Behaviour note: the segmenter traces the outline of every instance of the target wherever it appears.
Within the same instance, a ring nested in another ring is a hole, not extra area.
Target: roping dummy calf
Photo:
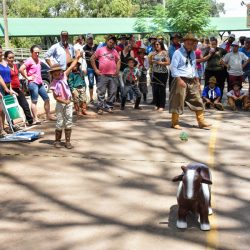
[[[200,230],[210,230],[210,226],[208,216],[210,214],[212,214],[211,201],[211,194],[210,185],[212,184],[211,175],[209,168],[205,165],[200,163],[191,163],[186,166],[182,166],[183,173],[180,175],[173,178],[174,182],[180,181],[177,194],[178,207],[178,217],[176,227],[182,229],[187,228],[187,222],[186,217],[189,211],[200,215]]]

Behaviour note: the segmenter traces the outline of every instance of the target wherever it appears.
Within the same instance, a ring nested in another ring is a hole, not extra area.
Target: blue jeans
[[[45,101],[49,100],[49,97],[43,85],[44,84],[39,84],[39,85],[33,82],[29,83],[28,87],[30,94],[32,103],[37,103],[39,94],[42,98],[44,102]]]
[[[87,68],[87,72],[89,84],[89,89],[93,89],[94,85],[94,80],[95,78],[97,83],[97,76],[94,71],[95,70],[91,68]]]

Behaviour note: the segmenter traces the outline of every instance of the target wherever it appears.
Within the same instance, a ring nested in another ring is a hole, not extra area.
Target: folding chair
[[[20,109],[18,103],[17,99],[15,95],[5,95],[1,100],[0,98],[0,102],[2,105],[3,110],[6,116],[7,121],[12,132],[12,134],[9,134],[2,138],[0,138],[0,141],[29,141],[37,139],[41,137],[44,133],[45,132],[36,132],[32,131],[28,132],[24,130],[15,132],[14,129],[14,124],[19,122],[23,122],[26,130],[25,118]]]

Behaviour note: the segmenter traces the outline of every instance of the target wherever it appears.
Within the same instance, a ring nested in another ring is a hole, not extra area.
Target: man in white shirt
[[[244,53],[240,52],[239,51],[239,43],[235,41],[235,42],[232,43],[232,52],[229,53],[225,55],[221,62],[226,66],[229,76],[228,81],[229,79],[228,86],[228,92],[232,89],[233,83],[238,82],[242,83],[243,81],[243,70],[250,61],[250,60]]]

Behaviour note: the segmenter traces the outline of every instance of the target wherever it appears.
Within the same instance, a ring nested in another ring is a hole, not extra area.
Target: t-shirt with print
[[[215,51],[207,61],[206,70],[213,71],[219,71],[224,70],[224,66],[220,63],[220,61],[223,57],[223,56],[227,54],[227,51],[221,48],[217,47],[215,50]],[[209,53],[210,49],[207,49],[207,50],[204,55],[205,58]]]
[[[39,58],[37,64],[30,56],[24,63],[24,64],[26,67],[27,77],[32,76],[33,78],[33,80],[30,80],[28,81],[29,83],[34,82],[39,85],[42,84],[43,80],[42,82],[41,69],[41,62]]]
[[[228,70],[228,72],[230,75],[239,76],[243,75],[243,70],[242,66],[244,62],[248,60],[248,58],[244,53],[240,52],[236,53],[231,52],[227,54],[226,54],[224,58],[223,57],[223,61],[229,65],[230,66]]]
[[[160,73],[167,73],[168,71],[167,65],[162,65],[155,63],[153,65],[153,72]],[[168,57],[168,53],[166,51],[162,51],[161,53],[154,55],[152,59],[154,60],[152,61],[157,61],[164,62],[166,61],[166,57]]]
[[[118,60],[119,62],[120,57],[118,53],[115,49],[108,49],[107,46],[105,46],[101,48],[96,50],[95,55],[97,59],[98,61],[99,59],[99,69],[101,73],[101,74],[108,75],[115,75],[116,73],[116,67]]]

